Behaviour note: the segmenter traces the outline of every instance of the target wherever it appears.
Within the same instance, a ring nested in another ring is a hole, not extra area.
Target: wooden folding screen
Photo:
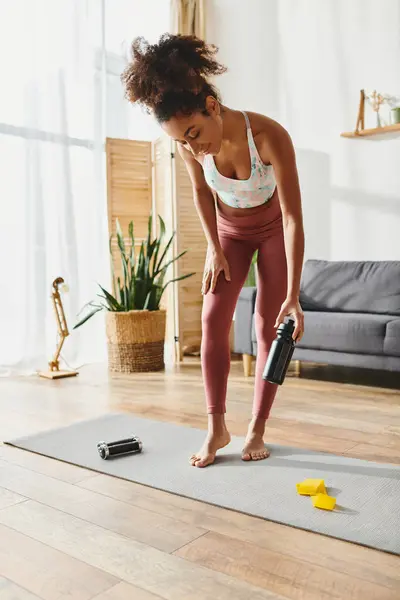
[[[137,247],[147,235],[147,223],[149,215],[153,213],[153,232],[158,234],[158,214],[164,219],[166,226],[166,240],[176,230],[175,242],[171,248],[169,258],[174,257],[186,249],[187,253],[170,268],[165,281],[195,271],[195,275],[176,284],[169,284],[161,305],[167,309],[167,321],[166,344],[175,349],[176,360],[180,360],[184,354],[199,350],[201,341],[201,310],[202,304],[201,285],[206,249],[206,241],[196,209],[193,202],[192,186],[183,161],[176,149],[175,144],[168,137],[161,137],[153,143],[149,142],[115,139],[107,139],[106,147],[107,157],[108,211],[110,233],[115,233],[115,219],[119,219],[123,232],[127,233],[129,221],[133,220]],[[113,256],[117,248],[115,240],[113,246]]]
[[[174,207],[175,205],[178,236],[177,252],[188,251],[179,261],[178,274],[195,273],[192,277],[179,282],[178,304],[181,350],[183,354],[195,351],[200,348],[201,334],[201,313],[203,297],[201,293],[201,288],[207,244],[202,227],[193,199],[192,185],[183,160],[178,152],[174,152],[174,172],[176,184]]]
[[[152,209],[152,148],[150,142],[107,138],[106,143],[107,167],[107,191],[109,234],[113,234],[112,249],[116,274],[122,276],[116,237],[116,219],[118,219],[125,237],[125,241],[129,244],[128,233],[128,225],[131,220],[134,224],[135,246],[139,252],[141,242],[147,237],[148,219]]]

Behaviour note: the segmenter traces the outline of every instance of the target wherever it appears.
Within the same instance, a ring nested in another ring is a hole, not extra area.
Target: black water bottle
[[[97,444],[97,448],[100,456],[103,459],[107,459],[114,456],[121,455],[136,453],[140,453],[142,450],[142,443],[137,436],[132,436],[132,437],[108,443],[102,441]]]
[[[281,385],[283,382],[295,348],[295,343],[292,336],[295,328],[295,323],[293,319],[289,318],[285,318],[285,321],[279,325],[276,338],[272,343],[264,370],[263,375],[263,379],[276,384]]]

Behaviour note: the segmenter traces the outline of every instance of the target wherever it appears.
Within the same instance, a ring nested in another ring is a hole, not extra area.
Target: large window
[[[106,67],[107,71],[107,110],[108,136],[113,137],[128,137],[132,139],[153,139],[159,135],[159,129],[151,117],[146,114],[141,108],[130,106],[123,97],[121,93],[120,74],[130,53],[130,46],[134,37],[142,36],[151,43],[155,43],[161,34],[169,30],[170,8],[170,0],[105,0],[105,43],[107,55]]]
[[[55,320],[50,299],[51,283],[56,276],[63,276],[71,290],[63,299],[70,328],[82,305],[96,293],[96,281],[108,281],[107,218],[104,167],[104,140],[106,136],[149,140],[157,135],[158,127],[140,109],[131,107],[123,97],[120,74],[125,64],[131,40],[138,34],[154,41],[169,27],[169,0],[13,0],[1,3],[0,34],[0,64],[1,82],[0,105],[0,248],[1,266],[0,289],[0,363],[3,372],[30,372],[43,367],[54,351],[56,336]],[[102,320],[98,319],[73,334],[65,347],[65,357],[72,361],[90,361],[104,359]]]

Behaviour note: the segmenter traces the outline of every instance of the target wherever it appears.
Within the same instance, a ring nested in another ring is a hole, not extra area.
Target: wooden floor
[[[288,598],[298,600],[400,600],[400,557],[239,514],[62,463],[0,444],[0,600],[6,600],[157,600],[255,600]],[[116,411],[132,412],[152,418],[206,428],[203,389],[198,361],[188,360],[178,368],[154,375],[110,376],[105,367],[84,367],[77,378],[52,381],[34,378],[0,380],[0,439],[4,440],[69,424],[76,421]],[[400,464],[400,391],[394,389],[309,379],[311,371],[298,379],[289,375],[279,390],[268,429],[268,441],[374,460]],[[251,412],[253,378],[243,378],[241,362],[232,365],[228,397],[228,422],[232,434],[244,435]]]

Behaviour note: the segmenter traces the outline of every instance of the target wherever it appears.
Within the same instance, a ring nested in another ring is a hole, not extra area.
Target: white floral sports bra
[[[249,179],[245,180],[237,180],[228,178],[220,174],[216,167],[213,155],[205,155],[203,162],[203,170],[206,181],[210,188],[214,190],[222,201],[229,206],[237,208],[251,208],[267,202],[272,196],[276,187],[276,182],[273,167],[272,165],[266,165],[262,162],[257,150],[252,133],[249,119],[246,113],[243,112],[246,123],[248,144],[250,153],[251,167],[251,171]]]

